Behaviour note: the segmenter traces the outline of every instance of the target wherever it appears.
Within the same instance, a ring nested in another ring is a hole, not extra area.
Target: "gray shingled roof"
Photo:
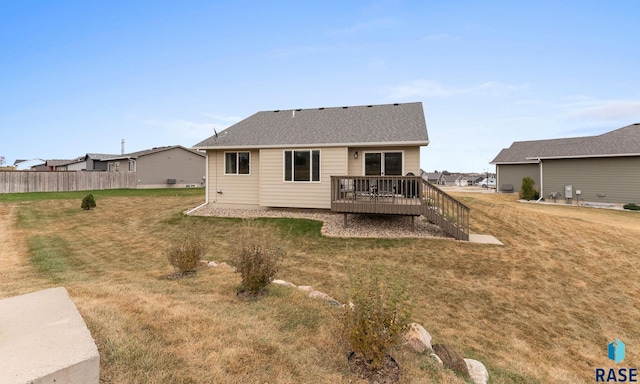
[[[205,156],[204,152],[197,151],[192,149],[186,148],[180,145],[171,146],[155,147],[150,149],[133,152],[120,155],[112,155],[112,157],[104,158],[100,160],[107,161],[112,160],[131,159],[135,159],[145,155],[164,151],[176,148],[180,148],[200,156]]]
[[[491,163],[496,164],[521,163],[535,163],[539,159],[577,158],[600,157],[640,156],[640,124],[637,123],[597,136],[544,140],[515,142],[508,148],[503,149]]]
[[[319,145],[324,146],[346,144],[356,145],[361,144],[397,144],[428,145],[428,135],[422,105],[419,101],[413,103],[323,108],[269,111],[259,112],[233,125],[217,135],[212,136],[193,147],[199,149],[216,148],[265,147]]]

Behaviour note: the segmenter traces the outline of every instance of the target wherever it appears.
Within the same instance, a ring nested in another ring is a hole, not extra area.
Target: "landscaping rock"
[[[465,361],[461,355],[450,346],[445,344],[434,344],[433,349],[434,351],[442,361],[445,367],[449,368],[462,375],[465,377],[469,377],[469,372]]]
[[[308,295],[309,298],[317,299],[321,299],[329,302],[332,301],[337,301],[331,297],[327,294],[319,291],[313,290],[315,291],[311,291]]]
[[[315,290],[312,286],[298,286],[297,288],[300,290],[307,292],[311,292]]]
[[[219,262],[217,266],[220,268],[227,269],[229,269],[235,272],[236,270],[236,268],[230,265],[225,262],[221,262],[220,264]]]
[[[476,384],[487,384],[489,379],[489,374],[487,369],[484,364],[479,361],[472,359],[465,359],[464,360],[467,366],[469,374],[472,380]]]
[[[271,283],[279,285],[287,286],[288,287],[294,288],[298,287],[294,284],[283,280],[276,279],[271,282]]]
[[[415,351],[420,353],[427,349],[432,350],[431,342],[432,338],[430,334],[419,324],[415,323],[411,323],[408,331],[404,334],[405,341],[405,345],[407,345]]]
[[[214,261],[210,261],[207,265],[210,267],[218,267],[218,263],[217,263]]]
[[[431,357],[437,362],[441,365],[443,365],[443,362],[437,354],[434,353],[436,352],[431,351],[430,354]]]

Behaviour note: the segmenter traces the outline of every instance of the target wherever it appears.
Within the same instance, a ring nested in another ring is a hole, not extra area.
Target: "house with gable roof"
[[[514,142],[510,147],[502,150],[491,163],[496,165],[498,191],[508,190],[512,186],[514,191],[519,191],[523,177],[531,177],[541,197],[547,198],[556,192],[561,198],[568,198],[567,202],[580,201],[598,203],[640,203],[640,124],[636,123],[610,132],[595,136]]]
[[[104,156],[97,156],[92,159],[94,169],[103,169],[109,172],[136,172],[137,188],[202,187],[205,180],[205,153],[179,145],[155,147],[150,149],[118,155]]]
[[[445,219],[445,213],[435,208],[435,201],[444,201],[434,198],[429,209],[425,197],[431,185],[420,177],[420,148],[430,144],[421,102],[411,103],[265,111],[258,112],[195,145],[195,149],[206,151],[207,157],[206,203],[222,207],[261,208],[307,208],[330,209],[336,212],[420,215],[437,214]],[[468,215],[455,223],[449,223],[461,238],[468,237]],[[456,201],[458,212],[468,213],[468,208]],[[433,187],[433,194],[443,193]]]

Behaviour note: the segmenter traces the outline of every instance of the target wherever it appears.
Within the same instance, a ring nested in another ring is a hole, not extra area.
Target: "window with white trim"
[[[320,150],[296,150],[294,151],[284,151],[284,181],[303,182],[320,182]]]
[[[225,175],[238,174],[243,174],[247,175],[250,174],[250,152],[225,152]]]

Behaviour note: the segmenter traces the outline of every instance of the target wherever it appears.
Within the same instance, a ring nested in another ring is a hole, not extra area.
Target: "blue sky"
[[[601,134],[640,121],[640,53],[637,20],[640,15],[640,2],[634,1],[262,1],[90,1],[0,0],[0,154],[9,165],[16,159],[66,159],[90,153],[119,153],[122,138],[128,152],[166,145],[191,146],[257,111],[422,101],[431,142],[422,152],[421,165],[424,170],[484,171],[498,152],[515,141]]]

